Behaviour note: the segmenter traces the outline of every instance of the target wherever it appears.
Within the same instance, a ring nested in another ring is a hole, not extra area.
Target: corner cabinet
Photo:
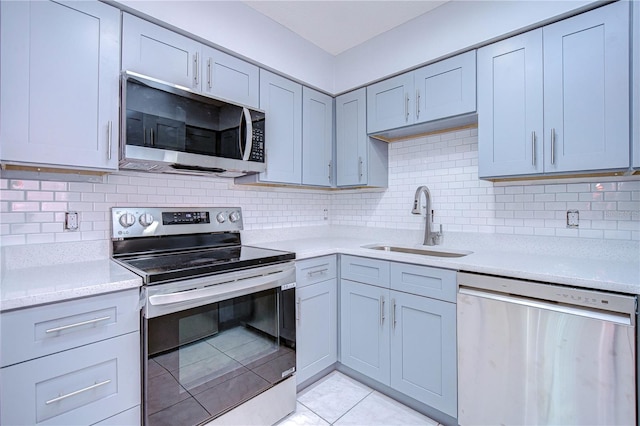
[[[0,314],[2,333],[0,351],[2,365],[0,379],[2,389],[0,423],[8,425],[21,424],[111,424],[139,424],[141,396],[139,313],[139,289],[124,291],[7,312]]]
[[[0,161],[11,164],[32,165],[46,165],[56,168],[101,170],[110,171],[118,168],[118,125],[120,14],[118,9],[100,2],[54,2],[50,1],[22,2],[2,2],[0,4],[0,64],[0,88],[2,95],[0,103],[1,139]]]
[[[367,134],[366,89],[362,88],[339,96],[335,99],[336,103],[336,183],[337,187],[388,187],[388,143],[369,138]]]
[[[395,77],[367,86],[367,130],[369,134],[416,124],[474,112],[476,108],[476,51],[473,50]]]
[[[334,183],[333,170],[333,139],[334,102],[332,97],[309,88],[303,87],[302,155],[302,185],[308,185],[329,187]]]
[[[337,322],[338,318],[337,307],[337,279],[336,256],[330,255],[296,262],[296,359],[297,366],[296,377],[298,385],[333,366],[337,360]]]
[[[340,310],[341,338],[340,363],[398,391],[451,417],[457,417],[456,330],[456,271],[342,255],[341,260],[341,287]]]
[[[248,106],[258,109],[259,79],[258,67],[172,31],[124,12],[123,21],[122,69],[137,72],[167,82],[187,87],[194,91]]]
[[[620,1],[599,8],[480,49],[478,53],[479,175],[486,178],[524,175],[587,172],[627,169],[630,165],[629,148],[629,3]]]

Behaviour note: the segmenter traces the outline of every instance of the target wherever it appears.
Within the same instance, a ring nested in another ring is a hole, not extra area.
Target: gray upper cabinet
[[[537,29],[482,48],[478,50],[478,97],[479,177],[541,173],[543,169],[543,88],[542,65],[542,29]]]
[[[483,48],[478,52],[479,106],[479,177],[499,177],[622,169],[629,168],[629,3],[617,2]]]
[[[301,184],[302,170],[302,85],[267,71],[260,69],[260,109],[265,110],[265,120],[266,172],[260,174],[259,179],[263,182],[268,182],[294,184]]]
[[[302,163],[302,185],[309,185],[330,187],[333,183],[333,166],[332,162],[333,150],[333,98],[327,95],[303,86]]]
[[[122,69],[137,72],[157,79],[187,87],[192,90],[255,108],[259,107],[259,71],[257,66],[202,44],[194,40],[124,12],[123,24]]]
[[[202,52],[201,71],[202,88],[203,92],[212,96],[225,99],[251,107],[255,108],[259,108],[259,67],[207,46],[202,46]]]
[[[476,111],[476,51],[473,50],[419,69],[414,72],[415,91],[416,123],[430,121]]]
[[[4,2],[0,2],[1,40],[0,54],[1,70],[0,138],[2,142],[0,157],[1,162],[34,165],[48,165],[61,168],[117,170],[118,135],[119,51],[120,41],[119,10],[100,2],[78,2],[62,3],[46,1],[30,2]]]
[[[629,3],[621,1],[548,26],[543,28],[544,64],[544,108],[545,142],[545,172],[563,172],[589,170],[628,168],[629,161]]]
[[[632,2],[633,14],[633,28],[632,39],[633,53],[632,76],[633,101],[632,110],[633,142],[633,167],[640,170],[640,40],[640,12],[640,3]]]
[[[388,143],[369,138],[367,134],[366,89],[362,88],[339,96],[335,99],[336,105],[336,181],[337,187],[357,187],[361,186],[380,187],[386,187],[388,180]]]
[[[122,41],[122,69],[137,72],[154,78],[186,87],[199,92],[201,88],[201,80],[198,76],[201,44],[196,41],[134,16],[124,13],[123,18]]]
[[[415,123],[414,107],[415,103],[414,90],[414,75],[412,71],[374,84],[367,87],[367,129],[368,133],[374,133],[380,131],[401,127]]]
[[[374,84],[367,87],[367,129],[369,134],[416,124],[474,112],[476,108],[476,51],[470,51],[456,56]]]

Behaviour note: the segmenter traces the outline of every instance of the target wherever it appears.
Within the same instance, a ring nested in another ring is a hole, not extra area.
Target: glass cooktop
[[[248,246],[223,247],[172,253],[139,255],[117,259],[130,269],[142,276],[145,284],[153,284],[180,279],[186,279],[215,274],[253,267],[266,265],[295,259],[295,253]]]

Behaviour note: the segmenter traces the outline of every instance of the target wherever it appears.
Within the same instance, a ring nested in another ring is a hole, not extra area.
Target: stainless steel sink
[[[473,253],[472,251],[445,249],[427,249],[397,246],[383,245],[368,245],[362,247],[365,248],[383,251],[404,253],[438,257],[453,258],[463,257]]]

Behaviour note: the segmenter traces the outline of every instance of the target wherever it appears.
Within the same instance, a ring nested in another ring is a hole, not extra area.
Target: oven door
[[[196,288],[185,288],[185,282],[177,286],[166,284],[145,289],[147,303],[143,311],[144,349],[144,416],[146,425],[165,424],[196,425],[219,416],[290,377],[295,371],[295,276],[293,264],[284,268],[260,267],[258,275],[254,269],[233,276],[234,281],[206,285],[207,279],[198,279],[188,284],[200,283]],[[228,279],[230,274],[216,276],[215,280]]]

